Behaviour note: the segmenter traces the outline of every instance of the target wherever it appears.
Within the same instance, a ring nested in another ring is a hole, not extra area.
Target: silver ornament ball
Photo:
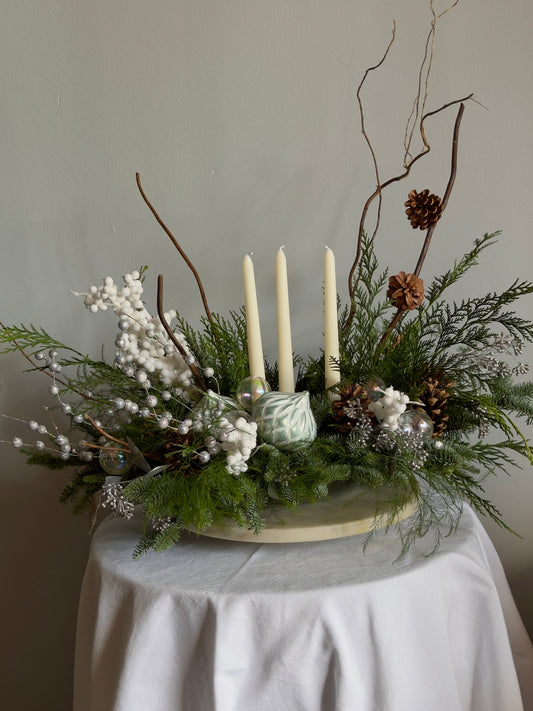
[[[420,409],[410,409],[401,414],[398,419],[398,430],[406,435],[411,433],[420,435],[424,439],[430,439],[433,433],[433,422],[427,413]]]

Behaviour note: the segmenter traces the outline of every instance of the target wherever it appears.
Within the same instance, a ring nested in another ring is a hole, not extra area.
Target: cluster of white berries
[[[257,423],[249,420],[243,416],[231,417],[232,413],[228,413],[228,416],[223,416],[218,420],[214,435],[216,439],[220,442],[221,449],[226,452],[226,469],[232,474],[237,476],[246,471],[248,467],[246,463],[256,445],[257,437]]]
[[[13,437],[11,444],[18,449],[25,447],[33,447],[36,451],[41,452],[48,451],[54,453],[62,459],[67,460],[72,456],[79,457],[80,460],[87,462],[92,460],[93,454],[87,447],[84,440],[76,444],[70,441],[68,436],[58,431],[56,427],[52,433],[45,424],[41,424],[34,420],[25,421],[18,418],[9,418],[24,422],[32,432],[45,439],[37,439],[32,443],[24,442],[20,436]]]
[[[409,396],[396,390],[391,386],[384,389],[379,388],[375,389],[384,396],[369,404],[368,409],[375,414],[383,427],[395,431],[398,426],[398,420],[400,416],[406,409],[409,400]]]
[[[116,348],[115,361],[127,374],[134,376],[139,369],[148,374],[156,374],[159,380],[166,386],[177,386],[187,390],[192,384],[192,374],[189,366],[193,358],[187,363],[171,342],[159,318],[151,315],[147,310],[142,299],[143,287],[139,272],[135,271],[124,276],[124,285],[121,289],[116,285],[111,277],[105,277],[101,286],[90,286],[88,293],[83,293],[85,306],[93,313],[106,310],[110,307],[119,318],[119,329],[115,342]],[[184,350],[189,354],[189,348],[182,334],[176,331],[175,336],[183,346]],[[168,323],[177,315],[173,310],[163,314]]]
[[[197,429],[206,429],[210,433],[205,439],[206,452],[200,452],[200,460],[206,462],[211,457],[222,451],[226,452],[226,469],[232,474],[237,476],[246,471],[248,467],[246,463],[257,443],[257,423],[250,420],[249,416],[239,408],[238,403],[228,397],[220,395],[209,389],[200,404],[194,411],[195,422],[190,424]]]

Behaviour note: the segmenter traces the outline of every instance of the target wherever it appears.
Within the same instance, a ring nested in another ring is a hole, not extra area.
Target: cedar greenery
[[[533,422],[533,382],[514,383],[510,375],[472,369],[472,357],[484,354],[503,327],[514,338],[533,341],[533,325],[509,310],[509,305],[533,290],[533,283],[516,281],[505,292],[448,303],[444,293],[477,264],[479,255],[495,242],[496,233],[475,241],[471,250],[429,286],[427,299],[398,324],[386,343],[379,342],[392,307],[382,296],[388,275],[380,270],[371,241],[365,238],[354,291],[353,316],[349,329],[341,329],[340,384],[366,382],[376,375],[416,400],[427,377],[443,372],[454,385],[448,400],[448,424],[443,436],[425,443],[426,459],[421,467],[417,452],[402,445],[401,437],[390,432],[391,447],[383,449],[360,441],[356,430],[344,434],[335,430],[330,401],[323,390],[324,354],[300,360],[298,387],[308,387],[319,434],[311,446],[286,452],[266,443],[259,445],[248,462],[248,471],[237,477],[227,471],[224,458],[214,457],[206,464],[198,464],[197,453],[204,432],[180,438],[148,418],[118,418],[96,430],[94,423],[103,419],[102,410],[116,396],[139,401],[146,395],[141,385],[116,366],[84,356],[33,326],[4,327],[0,333],[4,352],[20,350],[32,361],[38,352],[50,348],[61,350],[61,394],[78,397],[84,418],[77,425],[86,439],[97,443],[106,426],[115,441],[133,443],[151,469],[167,465],[158,475],[146,475],[146,468],[133,467],[123,480],[125,499],[142,508],[148,521],[168,521],[164,529],[148,526],[135,554],[151,548],[162,550],[178,541],[184,527],[199,530],[227,519],[258,532],[262,526],[262,512],[273,504],[293,508],[306,501],[317,501],[327,496],[332,487],[354,484],[375,490],[377,503],[388,502],[391,521],[408,501],[417,500],[418,513],[398,527],[406,549],[417,536],[433,530],[437,546],[441,536],[456,526],[463,500],[507,528],[498,510],[484,495],[483,478],[510,469],[519,454],[533,462],[528,443],[511,415]],[[245,317],[242,308],[224,317],[214,313],[197,331],[178,317],[178,324],[200,368],[215,365],[221,393],[234,398],[237,386],[248,371]],[[78,513],[92,508],[107,477],[96,460],[77,468],[60,498]],[[51,453],[24,447],[29,463],[55,468],[73,465]],[[501,432],[503,439],[488,442],[476,436],[484,422]],[[175,399],[165,404],[178,421],[185,417],[189,408]],[[267,371],[275,379],[276,365],[267,364]],[[349,310],[340,312],[341,327]],[[72,378],[64,374],[74,367]]]

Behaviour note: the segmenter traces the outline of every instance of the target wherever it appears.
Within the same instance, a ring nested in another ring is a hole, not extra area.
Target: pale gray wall
[[[40,324],[61,339],[98,355],[103,339],[112,351],[113,317],[91,317],[70,292],[149,263],[148,296],[153,307],[156,274],[166,276],[166,302],[192,321],[201,309],[192,279],[138,197],[133,176],[139,170],[147,190],[201,272],[212,307],[220,311],[239,306],[243,299],[240,274],[242,254],[254,250],[265,342],[274,353],[273,263],[277,248],[285,243],[290,272],[295,349],[304,351],[320,344],[322,246],[326,243],[336,251],[342,296],[361,207],[373,184],[371,164],[359,131],[355,89],[364,69],[378,59],[390,35],[393,17],[399,22],[397,40],[389,62],[366,85],[367,119],[385,178],[399,170],[403,129],[415,87],[417,67],[429,17],[426,0],[91,0],[21,0],[3,5],[0,27],[0,157],[1,320]],[[533,85],[531,81],[533,4],[528,0],[463,0],[443,21],[437,42],[431,108],[474,91],[483,106],[469,104],[462,125],[459,174],[447,214],[438,228],[423,274],[427,279],[444,269],[485,231],[505,230],[501,243],[456,295],[503,288],[517,276],[531,277],[531,226],[533,219],[531,189]],[[87,524],[56,503],[66,476],[28,468],[12,448],[4,447],[1,471],[3,581],[1,586],[3,707],[29,711],[65,711],[69,708],[76,607],[88,547]],[[524,619],[533,631],[533,610],[529,595],[533,578],[532,471],[519,469],[487,484],[487,490],[522,540],[488,526],[505,566]],[[384,209],[379,252],[393,271],[413,267],[420,241],[401,214],[406,192],[413,187],[442,192],[448,176],[448,153],[454,112],[431,122],[434,150],[410,180],[391,191]],[[38,376],[18,375],[25,363],[10,357],[1,363],[0,412],[40,419],[48,385]],[[2,422],[4,440],[21,430],[16,424]],[[531,301],[521,307],[525,316],[532,316]]]

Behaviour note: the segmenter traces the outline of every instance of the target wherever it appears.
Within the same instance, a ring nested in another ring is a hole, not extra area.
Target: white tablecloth
[[[402,562],[392,564],[400,549],[392,531],[371,543],[363,554],[363,535],[318,543],[282,544],[236,543],[188,535],[171,550],[163,553],[150,552],[136,562],[131,558],[141,525],[139,520],[107,519],[95,534],[83,586],[79,611],[75,675],[75,711],[516,711],[533,708],[533,649],[520,619],[495,550],[476,516],[467,507],[459,528],[432,557],[426,557],[432,542],[423,538]]]

